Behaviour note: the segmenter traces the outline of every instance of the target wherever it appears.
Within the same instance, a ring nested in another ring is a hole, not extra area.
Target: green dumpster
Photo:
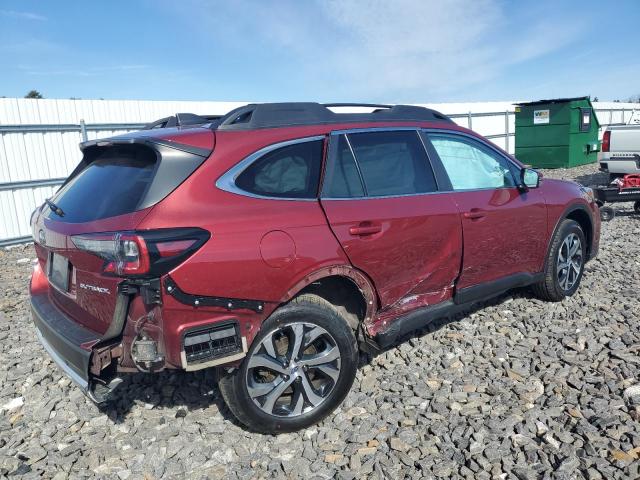
[[[569,98],[537,101],[517,104],[515,110],[515,156],[523,163],[536,168],[566,168],[596,162],[599,148],[598,136],[599,124],[589,97]]]

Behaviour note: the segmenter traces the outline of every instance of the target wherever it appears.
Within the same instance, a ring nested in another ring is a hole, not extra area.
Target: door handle
[[[482,218],[486,216],[486,212],[484,210],[476,208],[474,208],[469,211],[463,213],[463,217],[465,218],[475,220],[473,219],[478,219]]]
[[[362,236],[371,235],[382,231],[382,226],[379,224],[373,224],[366,222],[364,222],[356,226],[349,227],[349,233],[354,236]]]

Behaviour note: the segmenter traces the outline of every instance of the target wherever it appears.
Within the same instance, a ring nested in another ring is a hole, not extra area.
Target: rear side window
[[[353,179],[356,174],[360,175],[365,196],[389,196],[428,193],[437,191],[437,185],[423,145],[416,131],[380,131],[380,132],[349,133],[341,140],[332,165],[332,176],[327,178],[326,197],[331,197],[330,193],[337,190],[339,194],[335,198],[359,196],[358,183]],[[350,166],[353,158],[351,151],[355,157],[357,168]],[[344,189],[343,185],[350,185],[351,192]]]
[[[155,174],[158,161],[156,153],[149,148],[138,146],[109,147],[99,155],[65,185],[61,189],[52,200],[64,212],[64,216],[56,219],[71,223],[85,222],[125,214],[137,210],[142,199],[150,186]]]
[[[282,147],[267,153],[254,162],[236,178],[235,183],[237,187],[249,193],[267,197],[286,198],[298,198],[303,199],[316,198],[322,160],[323,140],[315,140]]]

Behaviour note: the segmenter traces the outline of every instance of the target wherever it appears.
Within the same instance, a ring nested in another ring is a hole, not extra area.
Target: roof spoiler
[[[159,128],[167,128],[174,127],[191,126],[208,124],[222,117],[219,115],[199,115],[191,113],[177,113],[173,116],[165,117],[147,124],[143,128],[143,130],[147,130]]]

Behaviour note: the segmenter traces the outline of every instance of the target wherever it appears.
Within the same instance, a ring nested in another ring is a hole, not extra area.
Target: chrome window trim
[[[409,194],[403,194],[389,195],[379,196],[357,197],[321,197],[320,200],[325,201],[338,201],[361,200],[368,200],[385,199],[394,198],[413,197],[431,195],[457,193],[454,191],[436,191],[434,192],[415,193]]]
[[[278,197],[255,194],[244,190],[238,187],[235,182],[238,176],[256,161],[266,154],[278,149],[285,147],[302,143],[317,141],[324,141],[327,135],[315,135],[317,136],[305,137],[275,143],[262,148],[248,156],[221,175],[215,183],[215,186],[221,190],[251,198],[272,200],[291,201],[311,201],[316,202],[318,199],[317,195],[312,198]]]
[[[412,197],[429,195],[444,194],[450,194],[480,191],[503,190],[507,190],[517,188],[516,186],[511,187],[482,188],[473,189],[455,190],[448,190],[410,194],[392,195],[379,196],[361,197],[345,197],[341,198],[327,197],[321,197],[320,200],[342,201],[347,200],[370,200],[390,198]]]

